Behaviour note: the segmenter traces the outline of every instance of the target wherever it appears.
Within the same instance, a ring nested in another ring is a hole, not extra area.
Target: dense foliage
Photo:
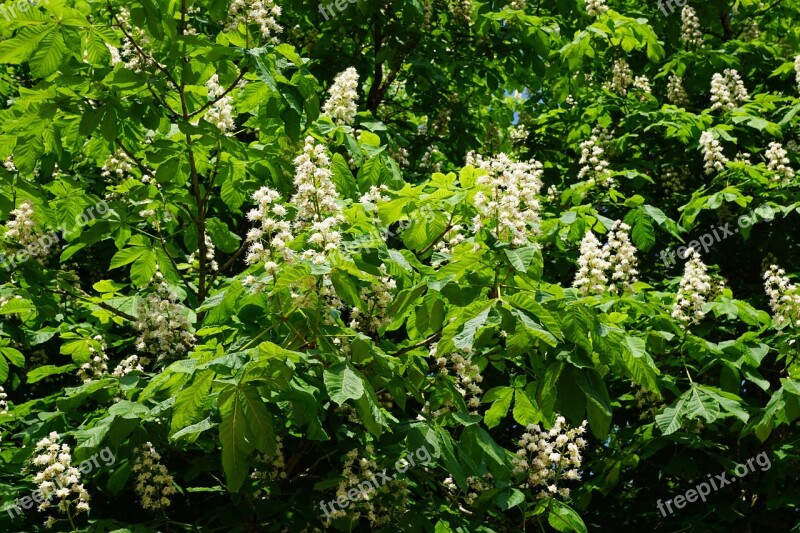
[[[800,85],[800,2],[598,0],[339,0],[319,5],[298,0],[86,2],[82,0],[17,0],[0,9],[0,161],[0,385],[0,528],[9,531],[437,531],[599,530],[800,531],[798,460],[800,398],[798,253]],[[729,480],[704,494],[699,487],[721,474]]]

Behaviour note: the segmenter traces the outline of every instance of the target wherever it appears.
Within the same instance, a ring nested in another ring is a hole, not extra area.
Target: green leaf
[[[482,401],[485,402],[493,402],[492,406],[488,409],[484,417],[485,424],[490,428],[496,427],[507,414],[514,396],[514,389],[510,387],[502,386],[493,388],[487,392]]]
[[[330,398],[339,405],[343,405],[348,399],[358,400],[364,393],[364,388],[362,380],[354,368],[348,363],[339,363],[332,366],[324,371],[324,381]]]
[[[513,416],[516,421],[525,426],[539,423],[541,419],[540,413],[536,410],[531,401],[526,394],[524,390],[516,388],[514,397],[515,399],[513,412]]]
[[[587,533],[586,527],[579,514],[567,505],[554,499],[549,500],[550,510],[548,517],[548,522],[553,528],[562,533]]]

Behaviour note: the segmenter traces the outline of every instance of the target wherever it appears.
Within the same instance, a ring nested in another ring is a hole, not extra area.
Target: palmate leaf
[[[60,32],[54,30],[47,33],[42,39],[36,52],[30,60],[31,73],[35,76],[43,78],[51,75],[60,67],[68,51],[63,37]]]

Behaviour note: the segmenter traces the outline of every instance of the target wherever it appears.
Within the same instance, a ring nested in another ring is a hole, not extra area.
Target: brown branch
[[[376,20],[374,34],[375,58],[375,62],[373,78],[373,82],[370,88],[367,98],[367,108],[374,113],[375,113],[381,102],[381,88],[383,81],[383,65],[379,58],[382,47],[382,38],[383,40],[382,28],[379,20]]]
[[[397,357],[404,354],[416,349],[424,347],[440,339],[442,335],[442,331],[438,331],[424,340],[420,342],[402,349],[392,355],[393,357]]]

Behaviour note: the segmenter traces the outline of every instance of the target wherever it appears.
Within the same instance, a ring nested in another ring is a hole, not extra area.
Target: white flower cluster
[[[27,250],[29,257],[36,259],[43,259],[48,255],[49,247],[39,245],[40,234],[36,229],[34,205],[29,201],[25,200],[15,209],[10,212],[11,218],[6,224],[7,230],[4,237],[9,241],[22,248]]]
[[[106,43],[106,46],[111,56],[111,63],[113,67],[121,63],[126,68],[135,72],[141,72],[146,69],[154,66],[156,63],[152,58],[152,47],[149,39],[145,31],[137,27],[133,27],[130,22],[130,12],[125,8],[121,8],[117,14],[117,18],[119,25],[131,38],[125,37],[122,38],[123,47],[121,51]]]
[[[89,495],[81,482],[81,471],[72,466],[72,459],[70,447],[65,444],[58,445],[60,437],[57,432],[51,432],[48,437],[43,438],[37,443],[32,463],[38,471],[34,478],[43,499],[38,508],[41,512],[55,506],[62,514],[70,516],[83,512],[89,512]],[[47,522],[48,527],[52,527],[55,519],[51,517]],[[57,498],[58,502],[54,504],[53,497]]]
[[[7,394],[2,386],[0,386],[0,415],[4,415],[8,413]]]
[[[650,95],[652,91],[649,80],[646,76],[642,75],[643,76],[636,76],[632,84],[633,88],[637,89],[645,94],[640,95],[640,100],[647,101],[647,95]]]
[[[586,140],[581,143],[581,156],[579,164],[583,165],[579,171],[578,178],[583,179],[589,178],[594,180],[597,184],[603,187],[612,187],[615,182],[611,175],[608,162],[605,157],[605,151],[602,145],[602,141],[598,135],[593,134]]]
[[[144,372],[144,370],[139,361],[139,357],[136,355],[132,355],[122,360],[118,365],[117,365],[112,373],[112,376],[117,377],[122,377],[134,371]]]
[[[785,185],[790,184],[794,178],[794,172],[790,166],[790,161],[787,152],[780,143],[772,142],[765,154],[768,170],[774,173],[773,180]]]
[[[529,132],[524,124],[518,124],[517,126],[510,128],[509,132],[509,136],[512,142],[518,143],[526,140],[529,136]]]
[[[667,89],[668,93],[667,95],[669,100],[674,104],[679,106],[683,106],[689,103],[689,96],[683,85],[683,79],[674,74],[670,76]]]
[[[89,343],[90,360],[82,365],[78,370],[78,375],[84,383],[92,380],[101,378],[108,373],[108,358],[105,352],[107,346],[101,335],[97,335],[92,339],[99,345],[99,349],[95,349],[93,343]]]
[[[383,184],[379,186],[371,186],[369,191],[360,197],[359,201],[362,203],[371,203],[376,205],[380,203],[388,202],[390,198],[384,194],[382,194],[389,190],[387,186]]]
[[[3,165],[6,170],[13,173],[17,171],[17,169],[14,162],[13,155],[9,156],[4,160]]]
[[[743,104],[749,97],[747,90],[744,85],[742,80],[737,71],[733,69],[725,69],[722,74],[716,73],[712,76],[711,87],[711,111],[720,109],[727,111],[735,108]]]
[[[342,473],[343,480],[339,483],[336,493],[337,499],[351,502],[343,510],[331,505],[332,511],[326,515],[326,526],[330,525],[333,520],[340,518],[350,518],[355,523],[363,517],[367,518],[373,528],[378,528],[391,522],[393,517],[401,515],[406,512],[410,494],[407,480],[394,477],[377,488],[370,486],[371,491],[360,487],[367,481],[374,479],[381,470],[374,459],[375,451],[373,446],[368,444],[365,448],[365,457],[359,457],[359,449],[350,450],[346,455]],[[392,500],[391,505],[386,506],[379,504],[377,495],[390,495]]]
[[[389,147],[388,152],[390,156],[399,166],[404,167],[408,167],[410,163],[408,157],[409,157],[409,153],[407,149],[402,147],[399,147],[395,149]]]
[[[315,264],[321,264],[326,261],[328,253],[339,248],[342,238],[337,228],[343,221],[342,209],[339,203],[339,195],[331,178],[330,162],[324,146],[315,142],[311,135],[305,139],[304,152],[294,160],[296,172],[294,182],[297,191],[290,200],[297,209],[295,224],[296,231],[311,230],[311,234],[305,242],[313,247],[305,250],[301,256]]]
[[[430,351],[430,356],[435,357],[439,370],[440,375],[448,375],[452,369],[455,379],[455,388],[464,399],[470,414],[477,415],[483,390],[479,384],[483,381],[483,377],[480,373],[480,368],[458,352],[452,353],[445,356],[437,356],[437,345],[433,345]],[[435,418],[450,411],[449,405],[445,405],[442,409],[431,414]]]
[[[258,499],[268,499],[270,495],[269,491],[265,489],[265,485],[286,479],[287,475],[285,471],[285,460],[282,439],[277,436],[275,454],[271,457],[265,454],[259,454],[258,459],[260,466],[251,473],[250,478],[254,481],[256,488],[253,495]]]
[[[419,165],[420,169],[424,172],[428,171],[433,172],[440,172],[442,168],[442,162],[434,162],[434,158],[438,155],[441,156],[441,153],[436,146],[429,146],[420,159]]]
[[[276,19],[281,15],[281,8],[275,4],[274,0],[254,0],[249,2],[245,0],[232,0],[228,10],[228,21],[226,27],[228,31],[236,30],[240,25],[246,27],[250,24],[257,24],[262,38],[264,42],[272,44],[277,44],[278,40],[278,34],[282,33],[283,28],[278,24]]]
[[[706,265],[702,262],[700,254],[695,249],[691,249],[691,254],[686,264],[683,276],[681,280],[671,316],[686,326],[697,323],[706,315],[701,308],[713,290],[712,281],[708,274]]]
[[[586,10],[589,15],[594,17],[598,17],[608,11],[608,7],[605,2],[605,0],[586,0]]]
[[[639,387],[634,394],[634,398],[636,402],[636,407],[641,410],[639,418],[642,420],[651,420],[667,406],[663,402],[663,398],[658,394],[648,390],[643,387]]]
[[[699,19],[694,9],[688,5],[683,7],[681,12],[682,28],[681,40],[686,43],[688,48],[696,48],[702,45],[703,40],[703,36]]]
[[[633,84],[633,76],[629,64],[623,59],[618,59],[614,61],[612,68],[612,79],[610,83],[605,83],[603,87],[624,97],[627,93],[628,88]]]
[[[608,252],[601,244],[592,231],[588,231],[581,242],[580,249],[580,255],[578,261],[579,268],[572,286],[578,289],[584,295],[595,294],[599,294],[605,291],[608,280],[605,272],[612,266],[608,259]]]
[[[773,316],[776,326],[781,327],[787,324],[800,328],[800,291],[796,285],[791,283],[784,270],[773,264],[769,268],[764,274],[765,290],[770,299],[770,306],[773,312]]]
[[[511,9],[518,10],[524,10],[526,6],[526,0],[512,0],[511,4],[510,5]]]
[[[179,297],[163,279],[162,273],[158,269],[155,274],[156,281],[155,290],[149,294],[140,303],[137,309],[138,320],[135,324],[135,328],[140,332],[136,345],[136,349],[156,355],[159,360],[168,355],[181,355],[191,350],[195,342],[195,337],[190,331],[191,325],[186,313],[186,308],[179,303]],[[148,359],[142,359],[142,363],[147,364]]]
[[[621,290],[628,290],[637,280],[637,264],[636,249],[632,244],[629,237],[630,227],[621,221],[615,221],[610,229],[607,245],[603,246],[592,231],[587,232],[581,242],[578,263],[579,268],[572,286],[578,289],[582,295],[599,294],[610,291],[615,293]],[[611,285],[608,284],[609,278],[608,271],[610,271]]]
[[[724,156],[721,144],[718,140],[714,138],[711,131],[704,131],[701,136],[699,141],[702,149],[704,160],[704,168],[706,174],[711,174],[715,172],[722,172],[725,168],[728,159]]]
[[[379,268],[381,275],[376,282],[371,283],[369,287],[364,287],[360,290],[359,297],[366,305],[367,312],[363,314],[358,307],[352,307],[350,327],[354,329],[372,333],[391,322],[393,317],[387,316],[387,311],[394,299],[393,294],[397,287],[395,279],[388,275],[385,264],[381,264]]]
[[[748,19],[744,22],[741,34],[741,39],[745,41],[751,41],[757,39],[761,36],[761,32],[758,23],[755,19]]]
[[[472,24],[472,5],[471,0],[448,0],[448,6],[449,10],[455,20],[468,24]]]
[[[259,206],[247,213],[248,220],[260,223],[260,227],[251,228],[247,235],[247,241],[251,243],[246,260],[248,264],[264,263],[265,269],[268,274],[275,276],[278,269],[277,260],[280,258],[290,263],[293,259],[293,251],[289,248],[289,244],[293,239],[290,222],[286,220],[287,208],[276,202],[281,198],[278,192],[267,187],[262,187],[253,194],[253,199]]]
[[[562,485],[564,481],[581,479],[580,468],[582,464],[581,450],[586,447],[587,441],[581,436],[586,432],[587,423],[585,419],[581,426],[570,429],[563,416],[559,416],[551,430],[545,431],[538,425],[529,425],[518,442],[519,449],[512,460],[515,474],[525,474],[525,478],[521,485],[522,488],[541,489],[536,498],[552,498],[559,496],[566,499],[570,497],[570,488]]]
[[[800,92],[800,55],[797,55],[794,61],[795,77],[796,84],[797,82],[798,89]]]
[[[337,75],[332,85],[329,89],[329,97],[323,107],[323,114],[331,118],[337,125],[351,125],[354,121],[357,110],[357,93],[359,76],[355,68],[351,67]]]
[[[537,197],[542,186],[541,178],[543,171],[541,163],[534,160],[526,162],[514,162],[506,154],[502,153],[495,157],[487,159],[477,156],[476,167],[487,172],[476,179],[476,183],[481,189],[474,195],[474,204],[478,211],[473,220],[473,231],[477,233],[485,225],[497,240],[517,245],[523,245],[528,242],[529,234],[538,232],[540,220],[539,216],[540,204]]]
[[[611,275],[611,283],[608,288],[610,292],[616,292],[620,289],[625,290],[629,289],[637,280],[638,271],[636,267],[638,262],[636,254],[636,249],[631,242],[629,234],[631,229],[630,226],[619,220],[614,222],[610,230],[608,237],[608,245],[610,261],[613,267],[613,271]]]
[[[234,129],[235,124],[233,117],[233,110],[232,99],[230,94],[220,97],[224,93],[226,89],[220,85],[218,76],[215,72],[206,83],[209,101],[219,98],[214,104],[210,106],[204,117],[206,121],[217,127],[222,133],[226,133]]]
[[[481,477],[475,476],[467,476],[467,492],[464,496],[465,503],[470,506],[474,505],[482,493],[493,488],[492,481],[493,477],[491,473],[487,473]],[[454,494],[458,491],[458,487],[450,476],[443,480],[443,485],[450,493]]]
[[[122,181],[129,178],[133,167],[133,162],[127,154],[122,149],[118,149],[107,158],[103,165],[101,175],[106,178],[111,178],[113,174],[120,181]]]
[[[173,479],[164,465],[160,463],[161,457],[155,450],[151,442],[146,442],[143,447],[134,449],[134,463],[132,469],[137,475],[136,479],[135,490],[139,497],[143,508],[156,511],[167,508],[171,503],[169,497],[177,493],[173,483]]]
[[[441,240],[434,245],[433,250],[438,253],[444,255],[449,255],[453,253],[455,247],[466,239],[462,232],[463,226],[455,224],[445,233]],[[438,264],[442,262],[440,261],[435,263]]]

